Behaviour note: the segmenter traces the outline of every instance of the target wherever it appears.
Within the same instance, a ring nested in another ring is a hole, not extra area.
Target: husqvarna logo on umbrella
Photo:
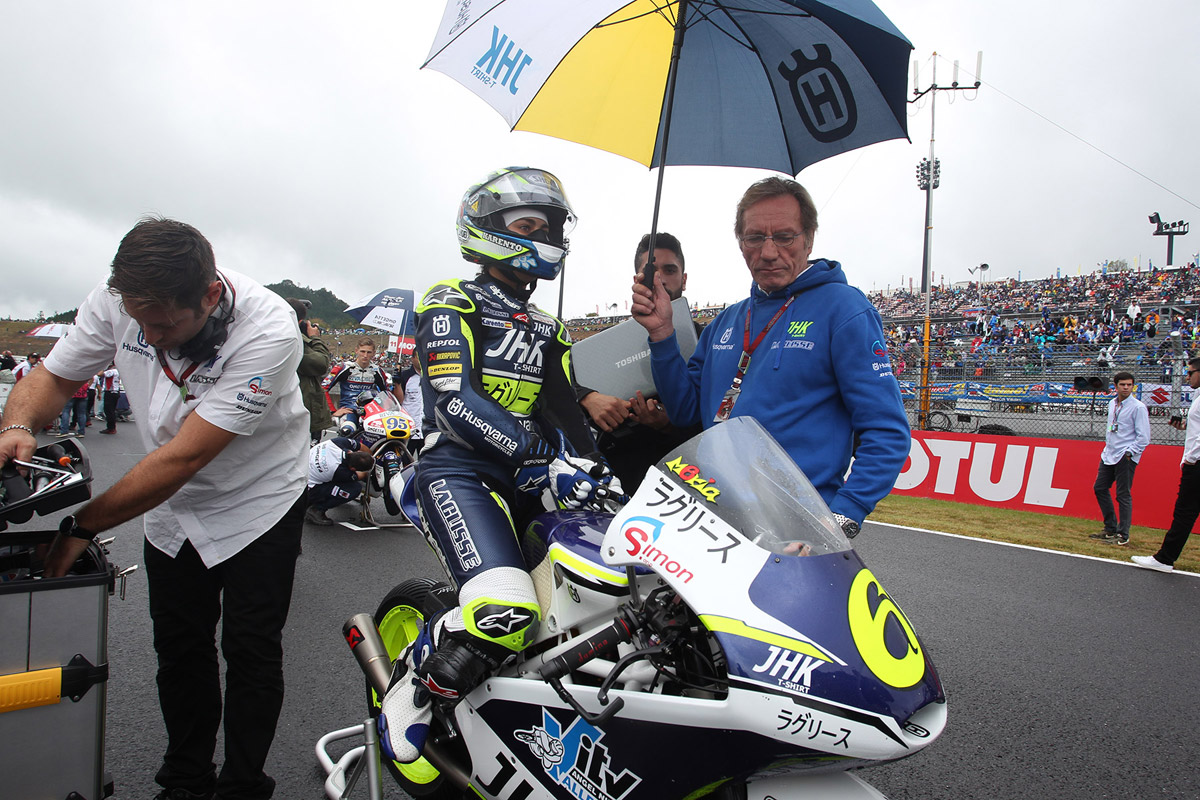
[[[857,109],[849,84],[845,76],[832,59],[830,48],[822,43],[813,46],[816,56],[809,59],[801,48],[791,54],[794,64],[780,63],[776,69],[788,81],[796,109],[808,131],[818,142],[829,143],[848,137],[857,125]]]

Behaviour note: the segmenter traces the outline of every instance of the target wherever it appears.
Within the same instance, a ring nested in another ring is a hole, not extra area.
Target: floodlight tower
[[[1167,250],[1167,267],[1171,266],[1173,262],[1173,243],[1176,236],[1188,234],[1189,228],[1189,223],[1182,221],[1167,223],[1162,222],[1159,212],[1155,212],[1149,216],[1150,223],[1156,225],[1156,229],[1153,235],[1168,237]]]
[[[924,295],[924,328],[920,402],[918,416],[918,429],[927,429],[930,400],[929,369],[929,354],[931,319],[931,258],[933,223],[932,191],[940,185],[940,163],[935,154],[936,97],[938,91],[960,91],[977,90],[981,84],[980,78],[982,59],[982,52],[977,53],[977,66],[973,85],[960,86],[958,79],[958,61],[954,62],[952,83],[948,86],[938,86],[936,76],[937,52],[933,53],[932,83],[923,90],[917,88],[917,62],[913,62],[913,97],[908,103],[915,103],[927,94],[931,95],[931,130],[929,156],[918,164],[917,171],[918,188],[924,192],[926,200],[922,266],[922,291]]]

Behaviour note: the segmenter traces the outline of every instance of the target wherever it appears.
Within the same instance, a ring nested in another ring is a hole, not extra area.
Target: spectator
[[[18,365],[13,371],[14,377],[17,382],[21,381],[27,375],[40,363],[41,358],[38,353],[33,352],[28,354],[25,361]]]
[[[406,366],[398,372],[394,384],[394,390],[399,396],[402,408],[409,414],[413,421],[413,430],[407,445],[410,454],[415,457],[423,445],[422,421],[424,416],[424,408],[421,369],[419,359],[412,358]]]
[[[1146,406],[1133,395],[1134,377],[1130,372],[1118,372],[1114,377],[1116,397],[1109,401],[1105,441],[1094,487],[1095,494],[1104,520],[1104,529],[1088,538],[1124,545],[1128,544],[1132,513],[1132,487],[1136,466],[1150,440],[1149,418]],[[1115,481],[1119,516],[1115,513],[1111,493]]]
[[[84,438],[88,421],[87,416],[87,394],[90,381],[84,381],[64,406],[60,416],[58,433],[60,437],[69,436],[73,415],[77,438]]]
[[[117,411],[121,393],[119,375],[119,370],[115,368],[115,363],[110,363],[109,367],[97,375],[100,381],[103,392],[103,411],[107,426],[99,433],[112,435],[116,433]]]
[[[700,431],[700,425],[681,427],[674,426],[657,396],[646,398],[639,392],[636,397],[623,400],[577,384],[576,393],[585,411],[602,433],[598,439],[599,448],[628,493],[635,492],[649,469],[658,458]],[[681,245],[677,238],[667,232],[657,232],[655,243],[655,264],[657,274],[661,274],[664,288],[671,301],[678,300],[686,289],[687,276]],[[650,235],[646,234],[641,238],[635,251],[635,275],[641,275],[648,260]],[[693,322],[699,335],[701,328]]]
[[[144,558],[158,667],[157,686],[168,741],[155,779],[163,788],[157,798],[270,798],[275,785],[264,769],[284,697],[282,633],[288,610],[304,515],[306,431],[296,371],[302,348],[294,320],[281,298],[242,275],[216,268],[212,247],[196,228],[167,219],[144,218],[122,239],[107,283],[96,287],[78,309],[76,332],[57,343],[43,367],[15,387],[0,430],[0,460],[29,459],[37,445],[33,432],[56,413],[79,384],[113,359],[127,379],[139,431],[150,450],[122,479],[64,520],[44,564],[46,577],[63,576],[97,534],[144,514]],[[224,727],[224,763],[218,775],[213,761],[217,732]],[[224,698],[216,645],[218,620],[226,669]]]
[[[671,419],[677,425],[701,424],[706,428],[735,416],[755,416],[804,471],[849,536],[855,535],[864,518],[891,489],[911,448],[908,422],[884,345],[885,337],[879,315],[860,291],[849,286],[839,263],[823,259],[808,261],[817,228],[817,211],[808,193],[798,182],[772,177],[753,184],[738,203],[735,232],[753,280],[750,297],[728,308],[705,328],[691,361],[684,362],[675,340],[669,299],[658,276],[653,290],[635,282],[632,311],[649,333],[653,375]],[[856,454],[853,472],[845,479],[852,453]]]
[[[328,346],[321,340],[319,327],[307,319],[309,302],[295,298],[286,298],[287,302],[296,314],[303,343],[303,355],[297,368],[303,403],[309,414],[310,439],[312,443],[320,442],[322,431],[333,426],[332,418],[326,402],[322,381],[330,366],[330,352]]]
[[[1139,566],[1166,572],[1172,571],[1175,563],[1181,554],[1200,512],[1200,390],[1200,358],[1193,358],[1188,361],[1187,378],[1193,399],[1185,421],[1175,417],[1168,422],[1174,429],[1187,431],[1180,469],[1180,484],[1174,508],[1172,522],[1157,553],[1152,556],[1134,556],[1130,559]]]

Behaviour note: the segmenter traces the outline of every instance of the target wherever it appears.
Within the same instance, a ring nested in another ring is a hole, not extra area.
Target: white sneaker
[[[1160,562],[1152,556],[1134,556],[1130,558],[1132,562],[1141,567],[1164,572],[1168,572],[1173,571],[1173,565],[1164,564]]]

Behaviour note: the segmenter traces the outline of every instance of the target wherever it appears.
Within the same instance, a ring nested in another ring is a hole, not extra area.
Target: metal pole
[[[929,362],[931,314],[931,257],[933,224],[932,219],[932,200],[936,167],[935,151],[936,91],[931,95],[931,128],[929,166],[926,189],[925,231],[923,250],[922,279],[924,295],[924,323],[923,352],[921,374],[921,388],[918,421],[918,429],[928,430],[928,417],[930,409]],[[936,51],[933,60],[932,84],[936,87]]]
[[[666,165],[678,64],[686,30],[686,14],[689,0],[679,0],[675,25],[672,51],[669,64],[663,120],[663,133],[654,202],[647,260],[643,273],[643,284],[652,289],[655,270],[655,254],[658,222],[663,188],[664,174]]]

